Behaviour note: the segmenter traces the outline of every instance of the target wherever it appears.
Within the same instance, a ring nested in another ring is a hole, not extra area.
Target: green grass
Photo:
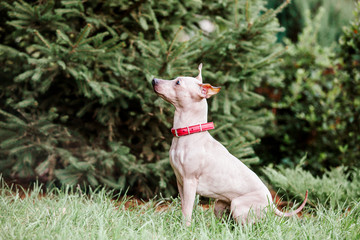
[[[214,216],[211,209],[205,211],[201,206],[195,209],[193,215],[193,224],[187,228],[183,224],[179,200],[175,199],[167,204],[167,209],[161,212],[155,210],[160,201],[153,201],[125,210],[125,201],[115,201],[112,194],[102,189],[85,194],[78,190],[67,189],[63,190],[54,189],[47,192],[46,196],[39,198],[40,188],[35,186],[23,200],[20,195],[4,185],[0,190],[0,239],[106,239],[204,239],[338,239],[360,239],[360,206],[355,203],[350,211],[338,210],[345,208],[329,209],[320,206],[305,214],[305,217],[281,218],[277,217],[272,213],[268,213],[266,217],[256,224],[242,226],[235,223],[231,220],[218,221]]]

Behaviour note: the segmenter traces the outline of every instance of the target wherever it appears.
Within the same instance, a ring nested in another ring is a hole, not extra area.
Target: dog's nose
[[[152,85],[155,86],[157,84],[158,80],[159,79],[154,78],[152,81]]]

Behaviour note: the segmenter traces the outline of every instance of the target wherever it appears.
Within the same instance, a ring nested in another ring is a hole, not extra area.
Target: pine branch
[[[183,26],[180,26],[176,33],[175,34],[167,51],[166,60],[168,62],[169,57],[172,52],[171,51],[174,43],[177,38],[177,37],[179,33],[179,32],[183,30]]]
[[[33,31],[35,34],[47,47],[48,48],[50,49],[51,47],[48,41],[36,30]]]
[[[92,25],[91,24],[87,24],[80,32],[81,33],[79,33],[74,45],[73,44],[73,48],[72,52],[74,52],[77,47],[80,45],[78,44],[82,44],[83,39],[86,39],[90,33],[91,29],[92,29]]]

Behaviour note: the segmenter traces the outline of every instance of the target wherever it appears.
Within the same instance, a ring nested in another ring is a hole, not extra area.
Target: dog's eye
[[[176,83],[176,85],[180,85],[180,81],[179,79]]]

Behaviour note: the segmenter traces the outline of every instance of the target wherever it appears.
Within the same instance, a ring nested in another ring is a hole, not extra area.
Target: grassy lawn
[[[99,190],[86,195],[77,190],[62,190],[54,189],[48,192],[42,198],[40,188],[34,187],[27,197],[23,198],[8,187],[4,186],[0,189],[0,239],[114,239],[232,239],[360,239],[360,209],[359,204],[352,205],[352,209],[347,211],[332,209],[326,209],[320,205],[317,209],[307,211],[302,218],[296,217],[286,219],[277,217],[272,213],[268,213],[266,217],[256,224],[243,226],[235,224],[231,219],[219,221],[215,218],[211,209],[205,209],[199,206],[193,212],[194,220],[192,226],[188,228],[183,225],[179,200],[175,198],[172,202],[164,201],[151,201],[144,204],[127,207],[131,202],[123,199],[115,200],[113,195],[103,190]]]

